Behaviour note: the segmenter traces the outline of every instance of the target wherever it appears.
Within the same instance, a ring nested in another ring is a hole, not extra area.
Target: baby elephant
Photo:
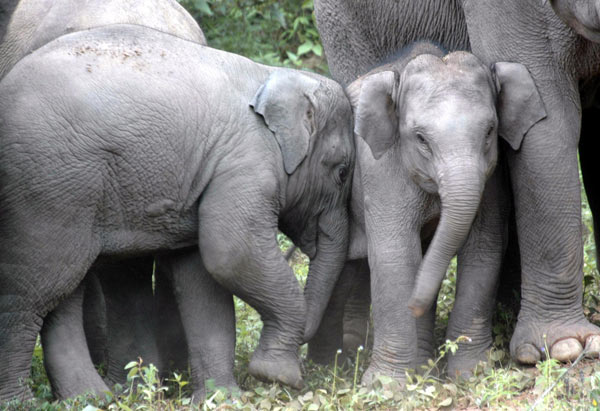
[[[465,334],[471,340],[462,343],[456,356],[448,360],[450,374],[467,371],[481,359],[491,344],[490,318],[494,304],[497,277],[503,251],[507,200],[505,183],[499,170],[494,171],[497,160],[497,135],[503,136],[515,151],[531,126],[545,117],[545,110],[532,79],[524,65],[498,62],[491,68],[485,66],[472,54],[465,52],[448,53],[429,43],[416,43],[404,50],[397,60],[373,70],[349,85],[347,91],[355,112],[355,139],[357,158],[351,204],[351,238],[348,262],[339,281],[318,333],[310,345],[310,356],[324,362],[342,345],[342,321],[345,297],[350,289],[368,290],[369,270],[374,324],[374,344],[371,363],[362,380],[369,383],[376,374],[390,375],[402,380],[406,369],[415,367],[433,354],[433,327],[435,316],[435,301],[443,278],[452,257],[458,253],[457,295],[447,332],[451,340]],[[363,298],[363,319],[368,316],[368,299]],[[363,281],[363,286],[355,287],[353,281]],[[368,265],[361,261],[368,256]]]
[[[351,106],[339,84],[314,74],[260,65],[240,56],[192,43],[155,30],[131,25],[113,25],[63,36],[22,59],[0,83],[0,249],[0,402],[27,394],[21,383],[29,374],[32,352],[45,314],[76,289],[94,262],[160,253],[168,257],[167,268],[174,281],[188,343],[196,396],[202,396],[205,378],[214,378],[217,385],[233,385],[234,318],[231,292],[243,298],[260,312],[264,325],[260,343],[250,362],[250,373],[261,379],[276,380],[299,388],[302,384],[297,348],[315,333],[329,297],[345,261],[348,242],[347,200],[354,159]],[[279,227],[311,258],[309,279],[303,293],[275,240]],[[102,391],[107,387],[85,373],[76,379],[89,390]]]

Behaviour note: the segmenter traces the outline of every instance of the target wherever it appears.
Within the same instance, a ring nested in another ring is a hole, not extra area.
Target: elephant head
[[[324,77],[284,70],[276,70],[258,91],[251,105],[264,119],[269,128],[274,134],[281,149],[285,171],[288,176],[284,205],[279,218],[279,227],[311,260],[305,292],[307,315],[305,330],[305,341],[311,338],[318,328],[323,313],[346,258],[348,243],[348,202],[355,157],[352,127],[352,112],[349,102],[340,85]]]
[[[434,302],[450,261],[465,240],[478,209],[482,193],[487,179],[493,171],[497,160],[497,135],[504,137],[514,150],[518,150],[523,137],[535,123],[545,117],[544,107],[529,72],[524,66],[514,63],[496,63],[491,69],[485,66],[472,54],[465,52],[455,52],[445,56],[422,54],[398,65],[393,65],[359,79],[347,89],[355,110],[355,134],[368,144],[375,160],[393,151],[410,180],[427,193],[438,195],[441,201],[441,215],[435,234],[421,263],[409,306],[418,317]]]
[[[596,42],[600,42],[600,0],[550,0],[550,3],[556,14],[567,24],[579,34],[591,41]]]

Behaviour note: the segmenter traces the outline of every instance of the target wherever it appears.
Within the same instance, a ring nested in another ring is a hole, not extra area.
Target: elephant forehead
[[[450,99],[455,103],[465,102],[475,106],[490,107],[494,106],[495,94],[490,76],[489,79],[482,70],[464,70],[456,66],[446,66],[441,70],[422,72],[408,76],[403,83],[403,102],[409,107],[417,107],[422,110],[435,107]]]
[[[413,105],[405,113],[406,124],[410,127],[424,129],[435,134],[446,134],[469,135],[471,131],[484,132],[497,122],[494,106],[491,102],[486,103],[481,99],[466,99],[463,95],[456,93],[445,93],[442,97],[434,96]]]

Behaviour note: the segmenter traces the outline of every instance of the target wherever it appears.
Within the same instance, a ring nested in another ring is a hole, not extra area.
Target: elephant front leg
[[[407,305],[413,290],[415,278],[421,259],[421,250],[418,232],[405,232],[400,235],[389,235],[382,229],[369,234],[369,263],[371,274],[372,311],[374,331],[374,343],[370,364],[362,379],[363,383],[371,384],[378,375],[390,376],[404,383],[406,369],[415,369],[418,351],[418,341],[417,322]]]
[[[597,355],[600,350],[600,329],[588,322],[583,313],[582,302],[583,252],[581,210],[581,189],[578,172],[577,146],[579,130],[579,107],[560,91],[558,90],[541,90],[549,113],[548,118],[534,126],[525,137],[519,152],[509,151],[509,162],[514,191],[517,224],[522,267],[521,307],[516,328],[510,343],[511,355],[521,363],[533,364],[547,355],[561,361],[573,361],[579,356],[584,348]],[[558,86],[567,86],[557,81]]]
[[[493,0],[462,1],[473,51],[486,65],[498,61],[510,61],[522,63],[528,68],[543,101],[547,116],[527,131],[518,151],[507,150],[513,190],[522,269],[521,307],[516,328],[511,341],[511,355],[520,362],[532,364],[541,359],[543,353],[562,361],[575,360],[585,347],[595,352],[600,351],[600,329],[589,322],[584,315],[582,305],[583,248],[581,226],[581,189],[578,172],[577,152],[581,120],[580,96],[578,92],[578,79],[579,63],[567,59],[576,51],[564,48],[574,43],[554,41],[563,35],[555,32],[551,36],[540,38],[539,29],[555,30],[556,26],[545,26],[548,15],[542,17],[534,2],[507,2],[503,5]],[[533,28],[529,27],[535,20],[539,26]],[[548,8],[544,13],[553,13]],[[547,50],[558,50],[554,54]]]
[[[581,135],[579,145],[579,154],[582,177],[589,205],[593,219],[593,226],[596,248],[596,259],[597,267],[600,267],[600,185],[597,178],[600,172],[600,165],[595,157],[600,151],[600,142],[598,136],[600,130],[600,97],[596,97],[594,106],[585,109],[582,113],[582,124]]]
[[[492,331],[491,322],[496,300],[497,283],[506,242],[506,229],[510,207],[509,201],[508,183],[501,163],[488,181],[483,196],[479,212],[473,223],[470,234],[458,254],[456,294],[455,301],[448,325],[446,338],[452,341],[459,340],[457,352],[448,358],[448,375],[452,377],[459,376],[468,377],[479,362],[486,360],[488,351],[492,345]],[[462,340],[461,336],[468,337]]]
[[[207,394],[205,383],[209,379],[213,380],[216,387],[224,387],[231,390],[238,390],[233,374],[235,350],[235,316],[232,294],[218,284],[206,270],[198,251],[194,248],[171,253],[157,258],[157,267],[163,277],[162,281],[171,283],[185,334],[185,341],[170,340],[170,344],[175,345],[178,351],[184,347],[188,348],[188,355],[192,376],[194,402],[202,402]],[[170,333],[169,329],[163,331]]]
[[[263,322],[263,328],[259,344],[252,357],[249,367],[250,374],[261,380],[278,381],[296,388],[303,386],[298,353],[300,345],[303,341],[307,314],[307,307],[299,284],[278,246],[276,238],[277,230],[277,214],[273,208],[275,199],[264,197],[264,189],[256,187],[258,179],[247,181],[224,181],[220,184],[215,180],[204,193],[199,209],[199,245],[201,256],[207,270],[217,282],[257,310]],[[243,193],[232,198],[232,192]]]

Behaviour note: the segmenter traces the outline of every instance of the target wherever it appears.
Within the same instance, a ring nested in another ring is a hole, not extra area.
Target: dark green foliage
[[[307,68],[322,72],[327,70],[319,37],[316,27],[313,11],[313,0],[199,0],[179,0],[182,5],[196,18],[205,33],[210,46],[240,54],[262,63],[273,65]]]

